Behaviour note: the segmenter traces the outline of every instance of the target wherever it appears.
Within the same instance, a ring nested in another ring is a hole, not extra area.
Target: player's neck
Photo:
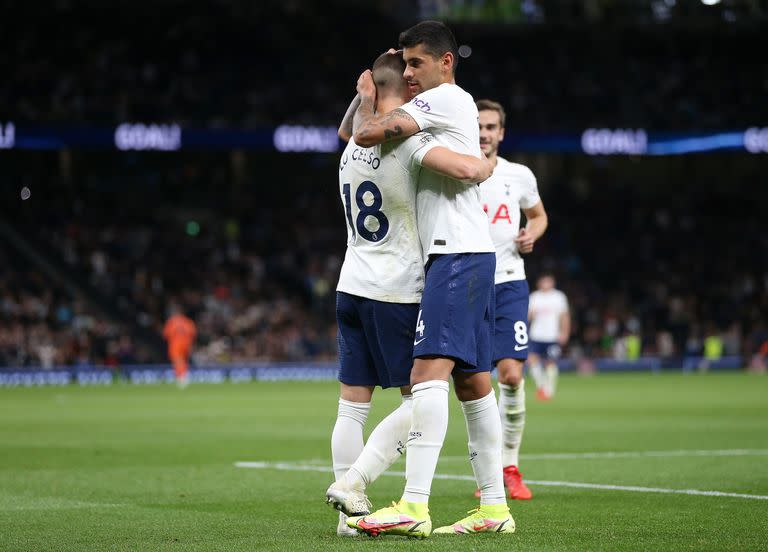
[[[387,113],[393,110],[402,106],[405,102],[400,98],[394,97],[380,98],[377,103],[377,108],[376,110],[377,114],[382,114]]]
[[[496,152],[493,152],[493,153],[487,156],[487,158],[492,164],[494,168],[497,166],[498,162],[498,156]]]

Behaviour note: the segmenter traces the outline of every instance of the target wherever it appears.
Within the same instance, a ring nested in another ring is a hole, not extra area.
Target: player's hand
[[[403,51],[404,50],[400,49],[398,50],[393,48],[389,48],[386,53],[390,55],[402,55]]]
[[[484,169],[479,182],[482,182],[490,178],[495,168],[494,164],[491,162],[483,152],[481,152],[481,157],[483,161],[483,167]]]
[[[528,232],[526,228],[521,228],[519,232],[518,236],[515,240],[518,250],[521,254],[525,254],[529,253],[533,251],[534,243],[534,239],[532,235]]]
[[[564,348],[567,344],[568,343],[569,335],[564,333],[561,333],[558,338],[558,344],[562,347]]]
[[[372,75],[372,71],[367,69],[360,76],[357,82],[357,91],[361,98],[369,98],[375,101],[376,95],[376,89]]]

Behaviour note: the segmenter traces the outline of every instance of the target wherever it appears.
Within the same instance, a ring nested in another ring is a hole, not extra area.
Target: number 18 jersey
[[[350,140],[342,155],[339,167],[339,191],[347,223],[347,249],[336,291],[385,302],[400,303],[420,303],[424,283],[424,273],[422,251],[416,220],[416,200],[417,184],[422,161],[427,152],[438,145],[430,133],[421,132],[403,140],[365,148]]]

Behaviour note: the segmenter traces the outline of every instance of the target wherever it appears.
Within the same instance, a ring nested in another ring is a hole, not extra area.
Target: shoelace
[[[372,509],[372,504],[367,495],[363,494],[362,493],[362,497],[358,500],[362,500],[364,502],[367,507],[368,511],[371,511]]]

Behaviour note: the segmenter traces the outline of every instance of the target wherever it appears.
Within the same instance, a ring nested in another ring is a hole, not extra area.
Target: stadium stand
[[[248,183],[236,192],[237,209],[222,203],[213,173],[229,173],[227,155],[201,160],[187,154],[174,154],[178,181],[153,162],[144,163],[133,187],[123,187],[122,171],[106,170],[120,164],[114,154],[101,154],[110,157],[102,174],[94,173],[95,163],[87,163],[88,171],[103,187],[70,187],[66,193],[60,184],[39,182],[34,189],[36,203],[28,202],[20,212],[6,214],[19,236],[59,268],[59,274],[77,282],[94,303],[112,305],[110,320],[131,327],[136,335],[156,337],[172,304],[180,304],[196,321],[200,330],[197,362],[328,359],[335,356],[334,289],[344,249],[344,220],[334,192],[335,157],[327,155],[292,155],[293,186],[270,187],[284,169],[280,157],[266,163],[261,155],[250,158]],[[552,221],[548,233],[527,261],[530,280],[543,270],[554,270],[572,303],[574,324],[570,358],[622,358],[624,338],[633,332],[642,338],[642,354],[671,359],[703,353],[703,339],[713,332],[722,337],[725,355],[753,354],[762,345],[763,314],[768,308],[768,240],[761,230],[760,203],[744,203],[738,198],[759,194],[759,162],[740,156],[721,155],[705,159],[658,160],[641,165],[625,159],[593,161],[573,158],[542,168],[542,193]],[[30,282],[46,301],[45,312],[54,312],[64,292],[42,293],[47,287],[19,261],[5,264],[5,303],[23,303],[15,289],[19,282]],[[711,170],[730,174],[727,188],[707,181]],[[652,176],[662,168],[678,187],[673,191]],[[150,339],[152,361],[164,361],[163,347]],[[23,319],[14,308],[6,309],[6,323],[17,324]],[[42,316],[52,336],[60,325],[53,316]],[[139,184],[143,179],[171,183],[150,188]],[[22,353],[23,363],[36,362],[33,351]],[[103,362],[104,353],[92,354],[90,362]],[[176,195],[177,188],[190,190],[187,199]],[[62,362],[77,363],[77,355],[68,355]],[[677,202],[678,197],[696,197],[695,201]],[[537,158],[524,160],[536,170]]]
[[[194,317],[200,330],[197,362],[333,359],[335,355],[334,288],[344,249],[343,217],[336,196],[336,156],[233,151],[153,154],[61,150],[4,152],[1,215],[8,229],[2,244],[0,365],[105,364],[166,361],[158,329],[175,303]],[[215,2],[217,26],[208,25],[203,7],[180,12],[171,1],[132,7],[126,19],[116,19],[110,8],[93,5],[86,19],[75,2],[56,2],[43,17],[32,5],[4,0],[0,4],[12,25],[6,29],[5,54],[25,61],[0,81],[0,121],[94,126],[144,120],[210,128],[271,128],[284,123],[336,124],[353,93],[355,78],[379,50],[394,44],[401,21],[385,1],[362,7],[350,2]],[[575,319],[570,357],[622,357],[627,335],[641,336],[643,353],[672,359],[701,354],[706,336],[720,335],[726,355],[753,355],[766,340],[768,238],[764,231],[764,160],[744,154],[717,154],[681,159],[588,158],[564,155],[516,157],[536,172],[553,225],[528,262],[529,275],[553,269],[572,302]],[[676,7],[666,15],[646,10],[646,17],[613,21],[609,1],[587,11],[579,1],[554,13],[515,12],[517,25],[495,25],[470,13],[456,16],[458,41],[471,45],[473,54],[459,63],[459,82],[477,97],[494,97],[508,107],[508,129],[553,133],[602,125],[670,129],[742,127],[768,121],[768,65],[762,55],[765,3],[729,3],[730,10]],[[317,47],[297,57],[293,43],[296,35]],[[17,191],[25,184],[32,189],[32,200],[19,203]],[[420,16],[433,14],[436,3],[420,2]],[[349,33],[326,33],[329,28],[349,28]],[[256,27],[271,29],[270,35],[251,32]]]
[[[336,124],[354,91],[357,74],[381,51],[395,45],[401,22],[392,15],[399,12],[390,2],[362,4],[346,1],[241,3],[220,0],[206,8],[216,10],[217,25],[210,25],[203,4],[180,15],[176,3],[164,2],[133,6],[125,20],[113,20],[111,8],[93,5],[85,18],[76,3],[58,2],[43,17],[30,5],[6,0],[2,13],[21,24],[8,27],[4,44],[8,56],[26,63],[0,81],[0,119],[52,123],[74,122],[94,125],[146,120],[175,122],[189,126],[256,127],[288,123]],[[472,46],[472,57],[462,62],[458,81],[477,97],[495,97],[508,106],[511,127],[533,131],[577,129],[599,125],[652,127],[658,130],[749,125],[768,118],[768,71],[762,53],[763,31],[758,24],[768,11],[753,1],[749,10],[689,10],[679,1],[668,19],[654,19],[651,1],[626,20],[612,21],[610,6],[621,2],[590,2],[607,6],[601,19],[575,8],[580,2],[565,3],[536,25],[456,24],[457,39]],[[297,56],[293,48],[296,36],[318,48]],[[398,13],[413,14],[413,3],[401,2],[406,9]],[[625,1],[617,13],[632,13]],[[258,27],[272,29],[269,34],[252,32]],[[328,28],[345,29],[344,33],[326,33]],[[94,20],[110,21],[104,25],[91,25]]]

